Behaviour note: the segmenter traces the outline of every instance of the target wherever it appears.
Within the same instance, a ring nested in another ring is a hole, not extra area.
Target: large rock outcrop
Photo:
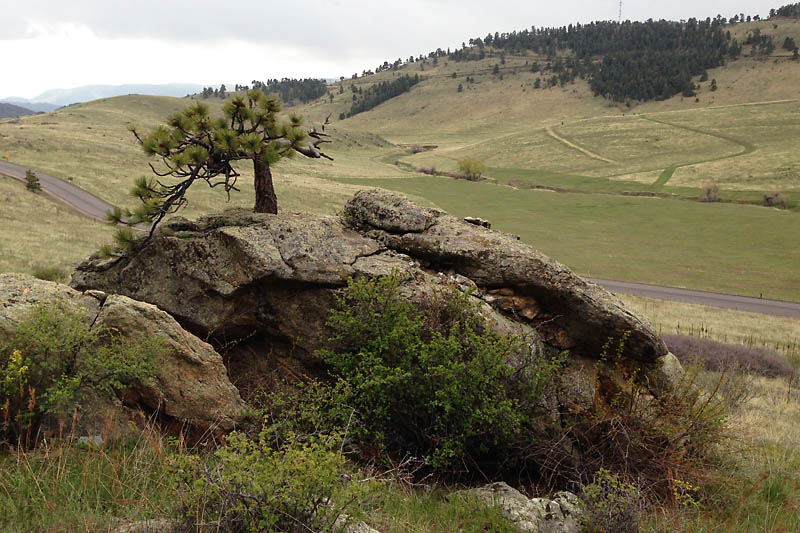
[[[302,336],[309,349],[319,344],[321,328],[311,327],[324,323],[330,304],[331,290],[345,285],[348,277],[381,275],[401,271],[419,277],[424,274],[458,274],[477,287],[476,294],[501,313],[534,328],[553,347],[596,358],[608,339],[620,340],[625,334],[625,356],[643,361],[654,361],[668,353],[666,347],[650,325],[626,309],[612,294],[572,273],[569,269],[508,234],[493,231],[436,210],[419,207],[400,195],[377,190],[360,192],[348,202],[343,217],[293,214],[272,215],[233,210],[193,222],[178,218],[164,224],[150,242],[134,256],[119,256],[108,259],[90,258],[79,265],[71,285],[80,290],[96,289],[118,293],[154,304],[202,333],[234,335],[259,329],[294,343]]]
[[[155,363],[156,369],[155,376],[143,383],[136,384],[123,391],[122,397],[89,391],[85,395],[80,409],[81,421],[79,427],[81,433],[90,433],[108,424],[110,418],[114,418],[117,427],[125,429],[128,411],[122,406],[141,407],[149,411],[154,410],[182,424],[186,423],[199,430],[230,430],[243,416],[244,406],[238,391],[229,380],[220,355],[209,345],[185,330],[169,315],[155,306],[118,295],[107,295],[100,291],[79,292],[67,286],[19,274],[0,274],[0,343],[11,338],[17,326],[36,305],[62,306],[86,316],[86,328],[98,328],[127,337],[146,335],[157,336],[162,342],[161,356]]]
[[[403,294],[411,301],[420,300],[443,284],[455,284],[470,289],[492,329],[525,336],[532,357],[550,356],[566,350],[570,354],[562,373],[562,383],[548,398],[550,412],[556,420],[564,411],[589,409],[597,399],[598,378],[596,361],[609,341],[613,352],[624,338],[623,359],[643,369],[655,396],[680,377],[680,368],[650,324],[628,311],[616,297],[514,237],[411,202],[401,195],[375,190],[360,192],[348,202],[341,217],[303,214],[256,214],[240,209],[192,221],[177,217],[163,224],[149,242],[135,253],[103,258],[94,255],[80,264],[72,277],[72,287],[82,291],[96,290],[119,294],[158,306],[200,337],[229,344],[237,340],[237,346],[228,354],[229,370],[239,380],[257,374],[249,365],[255,360],[292,366],[293,370],[312,371],[319,362],[314,352],[328,345],[327,319],[339,293],[350,278],[404,273]]]
[[[653,360],[667,353],[667,347],[650,326],[626,309],[619,300],[600,287],[576,275],[563,265],[519,241],[516,237],[469,223],[440,211],[420,208],[408,200],[388,192],[375,190],[358,193],[347,205],[346,212],[365,226],[375,229],[366,233],[391,249],[428,262],[436,270],[452,270],[472,280],[490,294],[488,301],[532,324],[554,345],[563,349],[575,349],[586,354],[599,354],[602,346],[609,338],[619,340],[627,334],[625,349],[629,357],[645,360]]]

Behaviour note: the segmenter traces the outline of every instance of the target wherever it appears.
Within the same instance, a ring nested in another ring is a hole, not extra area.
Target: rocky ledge
[[[108,257],[93,256],[79,264],[70,284],[79,292],[96,291],[124,296],[159,307],[200,338],[228,346],[227,360],[229,374],[240,389],[279,366],[293,373],[313,373],[321,368],[315,351],[328,346],[327,320],[332,306],[350,278],[402,274],[404,295],[413,302],[446,284],[456,284],[469,292],[494,330],[525,336],[532,358],[568,353],[558,389],[551,394],[553,418],[572,409],[591,408],[598,396],[597,360],[607,345],[615,352],[624,338],[622,358],[641,369],[655,397],[681,377],[681,368],[649,323],[626,309],[619,299],[513,236],[437,210],[419,206],[400,195],[373,189],[357,193],[338,217],[303,214],[256,214],[243,210],[230,210],[194,221],[176,217],[162,225],[150,240],[136,252]]]

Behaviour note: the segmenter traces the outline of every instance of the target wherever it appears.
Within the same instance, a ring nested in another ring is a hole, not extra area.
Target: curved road
[[[113,208],[113,205],[68,182],[41,172],[35,171],[40,183],[43,192],[58,202],[62,203],[85,216],[100,221],[107,221],[106,213]],[[0,159],[0,174],[25,182],[26,168]]]
[[[787,302],[691,290],[593,278],[586,278],[610,291],[644,297],[690,303],[786,317],[800,318],[800,303]],[[40,172],[36,172],[43,191],[54,199],[68,206],[83,215],[96,220],[106,221],[106,212],[114,206],[80,188],[62,180]],[[25,182],[26,167],[0,160],[0,174]]]

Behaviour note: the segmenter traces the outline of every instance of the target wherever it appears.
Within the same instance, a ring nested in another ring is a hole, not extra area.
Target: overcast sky
[[[208,85],[247,83],[254,79],[290,77],[339,78],[402,57],[423,54],[438,48],[456,47],[470,38],[491,33],[598,20],[617,20],[619,0],[504,1],[468,0],[306,0],[302,1],[250,0],[132,0],[120,1],[64,0],[0,0],[0,98],[11,96],[34,97],[47,89],[66,88],[92,84],[161,83],[181,82]],[[623,0],[623,20],[707,18],[721,14],[728,18],[737,13],[766,16],[771,8],[777,8],[789,0],[665,0]]]

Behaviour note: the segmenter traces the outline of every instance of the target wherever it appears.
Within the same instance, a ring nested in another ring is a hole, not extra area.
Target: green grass
[[[461,496],[448,496],[446,490],[441,487],[430,490],[413,489],[396,485],[386,486],[383,506],[369,516],[368,523],[382,533],[406,533],[449,532],[478,533],[484,532],[505,533],[515,533],[520,531],[501,516],[499,510]]]
[[[381,187],[426,198],[441,208],[459,216],[479,216],[493,222],[493,228],[520,235],[523,240],[584,275],[755,296],[788,300],[800,300],[796,266],[800,262],[800,250],[788,243],[800,242],[800,216],[794,212],[731,204],[704,204],[696,202],[610,195],[563,193],[529,190],[515,190],[504,186],[430,177],[415,177],[402,180],[370,179],[344,181],[368,187]]]
[[[33,451],[15,450],[0,450],[0,530],[11,532],[34,531],[62,532],[110,530],[113,523],[122,520],[141,520],[171,514],[176,506],[175,485],[168,471],[168,451],[154,433],[143,433],[139,441],[117,441],[105,447],[58,442]]]

